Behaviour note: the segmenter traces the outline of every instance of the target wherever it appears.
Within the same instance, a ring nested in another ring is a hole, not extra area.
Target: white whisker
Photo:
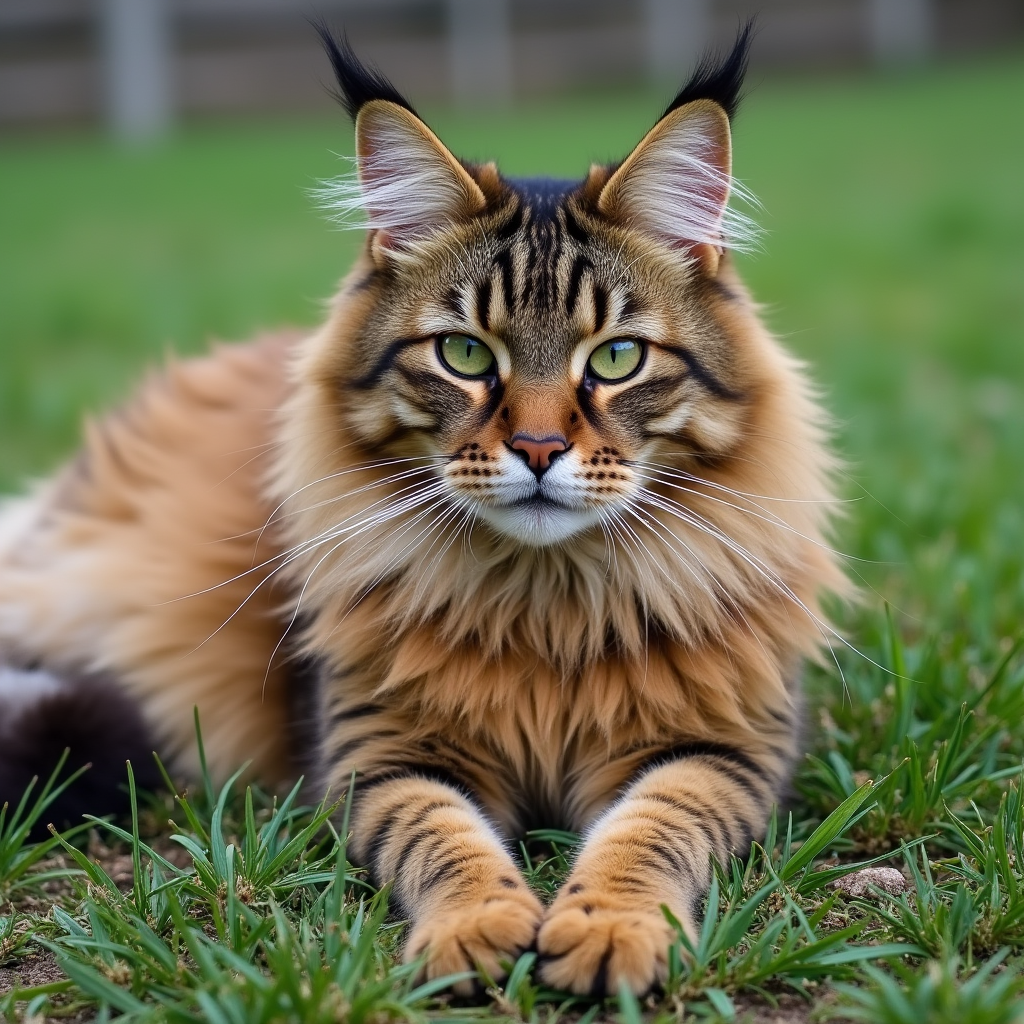
[[[351,613],[374,589],[384,581],[396,565],[402,560],[403,552],[398,552],[391,557],[356,597],[351,600],[348,607],[328,635],[333,636]],[[426,516],[440,507],[443,516],[448,497],[440,497],[419,513],[395,534],[386,539],[392,543],[401,539]],[[416,545],[422,538],[436,527],[437,518],[422,528],[412,539],[412,546]]]
[[[682,565],[709,596],[714,597],[714,592],[708,584],[708,579],[717,584],[717,580],[692,549],[682,538],[666,530],[668,534],[683,545],[696,564],[703,571],[703,575],[698,573],[690,559],[679,556]],[[640,523],[661,539],[669,543],[661,532],[665,527],[656,521],[650,521],[641,515],[634,501],[627,501],[626,508]],[[650,561],[666,578],[679,593],[686,594],[685,590],[675,578],[670,575],[638,536],[637,541],[641,543],[650,556]],[[636,536],[635,531],[629,530]]]
[[[829,637],[829,633],[842,644],[864,657],[860,652],[826,622],[816,615],[771,566],[747,550],[712,523],[691,510],[642,486],[639,490],[645,502],[680,519],[699,531],[714,539],[731,551],[784,596],[795,604],[812,622],[828,648],[844,683],[845,677]]]
[[[262,562],[236,575],[204,589],[163,602],[169,604],[206,594],[229,585],[280,560],[280,565],[269,574],[271,576],[306,551],[325,541],[332,540],[338,530],[344,527],[352,520],[365,516],[368,512],[384,502],[392,501],[400,495],[409,491],[417,491],[423,486],[419,483],[413,483],[364,507],[317,535],[279,552]],[[440,487],[444,484],[436,483],[431,487]],[[348,492],[353,495],[359,491]]]
[[[705,566],[697,553],[678,535],[654,519],[653,523],[647,523],[648,528],[653,530],[656,523],[665,533],[658,532],[664,541],[678,556],[679,553],[672,542],[677,541],[685,547],[687,551],[705,571],[707,578],[715,584],[720,592],[720,596],[729,604],[730,610],[739,615],[750,633],[764,653],[768,656],[760,637],[747,618],[740,605],[733,597],[723,583]],[[637,513],[635,508],[631,506],[631,510],[636,517]]]
[[[443,489],[444,485],[439,483],[426,490],[385,507],[367,521],[345,528],[333,527],[313,540],[295,546],[283,561],[266,575],[219,626],[194,649],[199,649],[229,624],[265,584],[279,572],[304,555],[341,537],[339,541],[318,561],[307,578],[306,584],[321,563],[344,543],[401,515],[433,497]],[[227,584],[222,583],[196,594],[207,592]],[[347,518],[344,523],[362,514],[362,512]],[[234,578],[240,579],[253,569]]]
[[[314,487],[332,480],[339,479],[353,473],[367,471],[403,463],[428,459],[440,464],[447,460],[445,456],[414,456],[412,457],[398,457],[363,463],[320,477],[296,489],[282,499],[271,513],[263,529],[267,529],[276,519],[277,514],[294,498],[307,489]]]
[[[844,558],[848,557],[820,539],[810,536],[798,530],[779,516],[750,499],[744,493],[683,473],[671,473],[652,464],[638,462],[631,465],[641,468],[646,472],[654,471],[655,477],[651,481],[728,507],[791,533],[831,554]],[[724,492],[748,501],[759,511],[739,505],[717,495],[709,494],[695,488],[673,482],[672,476],[677,476],[724,491]]]
[[[295,606],[289,623],[275,648],[268,665],[268,674],[274,658],[285,638],[297,619],[307,590],[312,579],[323,563],[352,537],[345,537],[323,554],[308,573],[296,599]],[[444,502],[443,498],[424,509],[409,523],[405,526],[400,536],[406,532],[432,508]],[[350,605],[349,612],[386,576],[387,566],[384,575],[379,575],[364,592],[362,596]],[[347,613],[341,616],[331,635],[339,628]]]

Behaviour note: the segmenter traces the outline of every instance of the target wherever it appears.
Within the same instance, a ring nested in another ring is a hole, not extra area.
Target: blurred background
[[[399,87],[420,98],[472,106],[591,87],[673,82],[705,46],[731,39],[738,23],[755,14],[760,18],[755,67],[828,71],[1004,48],[1024,36],[1024,4],[1019,0],[0,0],[0,126],[102,118],[122,136],[158,134],[177,116],[326,110],[329,100],[321,84],[329,72],[307,23],[316,15],[345,27],[361,52],[387,69]]]
[[[762,249],[739,262],[772,327],[809,364],[835,416],[848,514],[837,537],[855,575],[866,579],[869,607],[892,601],[908,630],[990,654],[1020,632],[1024,610],[1024,10],[1019,0],[368,0],[0,0],[0,492],[16,489],[72,452],[82,419],[128,395],[133,379],[172,352],[199,352],[214,338],[239,339],[282,324],[314,324],[359,244],[358,233],[333,229],[309,196],[319,181],[345,171],[352,129],[328,95],[329,72],[308,21],[322,15],[391,76],[456,152],[468,158],[496,158],[507,172],[580,176],[591,161],[621,158],[652,122],[705,45],[727,46],[744,18],[759,14],[746,100],[735,126],[736,174],[761,200]]]

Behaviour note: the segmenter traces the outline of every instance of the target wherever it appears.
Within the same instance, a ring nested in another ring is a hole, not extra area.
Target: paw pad
[[[660,912],[653,912],[576,906],[552,911],[538,933],[538,948],[541,960],[540,978],[548,985],[577,994],[605,995],[615,993],[623,980],[639,996],[664,983],[667,976],[668,950],[675,938],[674,932]]]
[[[522,890],[514,896],[506,889],[499,894],[427,917],[414,927],[406,944],[405,957],[407,963],[425,955],[424,974],[430,979],[479,968],[496,981],[504,978],[506,973],[501,962],[513,962],[533,944],[542,915],[542,907],[533,895]],[[471,980],[456,983],[453,990],[460,995],[472,995],[475,986]]]

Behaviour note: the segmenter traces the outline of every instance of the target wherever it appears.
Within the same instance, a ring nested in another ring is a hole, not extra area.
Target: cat
[[[127,748],[136,764],[152,746],[181,777],[198,773],[192,708],[199,707],[210,769],[219,781],[245,761],[267,786],[284,785],[304,770],[315,793],[344,794],[355,771],[349,851],[379,884],[393,879],[392,904],[410,923],[404,953],[432,977],[479,967],[498,980],[521,951],[535,947],[542,982],[573,993],[647,992],[664,981],[673,932],[663,906],[693,935],[713,867],[758,837],[800,751],[800,664],[817,656],[829,630],[819,601],[846,584],[827,540],[833,496],[827,421],[802,367],[768,335],[733,263],[747,225],[731,211],[731,124],[748,59],[749,25],[723,60],[709,56],[621,164],[592,166],[581,181],[503,178],[496,166],[457,160],[391,83],[321,25],[341,101],[355,122],[357,174],[325,190],[338,216],[362,215],[366,242],[320,328],[309,336],[279,333],[167,366],[119,412],[88,427],[79,457],[0,516],[0,690],[10,737],[0,753],[0,800],[9,798],[65,744],[115,791]],[[583,839],[566,882],[548,907],[528,888],[509,842],[538,824],[579,830]],[[118,809],[68,790],[65,815]]]

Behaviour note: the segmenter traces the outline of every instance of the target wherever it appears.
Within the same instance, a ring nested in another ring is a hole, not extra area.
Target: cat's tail
[[[136,704],[113,682],[95,676],[71,678],[40,669],[0,666],[0,807],[7,803],[7,823],[28,787],[36,779],[28,807],[35,801],[41,787],[57,766],[65,750],[70,751],[56,784],[86,764],[90,766],[50,804],[33,827],[30,838],[33,842],[48,837],[50,823],[60,830],[81,823],[83,814],[126,816],[130,809],[125,762],[130,760],[138,789],[159,789],[161,779],[152,755],[153,742]]]

